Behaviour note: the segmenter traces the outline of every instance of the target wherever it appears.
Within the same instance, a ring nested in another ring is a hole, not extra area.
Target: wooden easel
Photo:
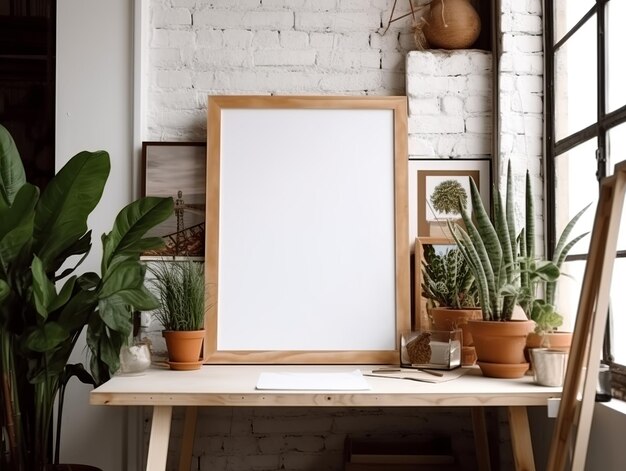
[[[553,434],[547,466],[547,471],[584,470],[594,405],[600,359],[609,304],[610,287],[616,251],[621,216],[626,190],[626,160],[616,165],[614,174],[602,181],[591,239],[589,254],[585,271],[568,365],[560,406]]]

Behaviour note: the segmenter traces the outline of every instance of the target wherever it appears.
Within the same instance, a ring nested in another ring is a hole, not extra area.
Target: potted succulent
[[[527,335],[533,328],[533,322],[529,320],[513,320],[513,315],[521,289],[520,284],[521,267],[517,254],[518,234],[515,227],[514,210],[514,194],[511,166],[509,161],[505,200],[504,202],[498,188],[494,188],[494,218],[493,223],[484,207],[474,181],[470,177],[470,193],[472,205],[472,215],[463,207],[461,212],[465,229],[457,225],[451,225],[453,236],[460,250],[468,262],[477,284],[483,321],[469,321],[469,327],[473,337],[481,370],[486,376],[503,377],[520,377],[524,375],[529,366],[524,357],[524,351]]]
[[[205,332],[204,328],[205,312],[204,298],[205,294],[205,288],[203,263],[186,260],[185,261],[161,262],[151,267],[150,270],[154,277],[152,284],[156,290],[160,302],[155,315],[164,328],[163,333],[168,351],[170,368],[176,370],[186,370],[199,369],[202,363],[201,353]]]
[[[119,353],[132,329],[130,306],[139,309],[152,309],[159,303],[143,286],[145,267],[139,263],[139,253],[162,244],[160,238],[143,238],[146,231],[167,218],[174,208],[172,198],[144,198],[129,205],[119,213],[110,232],[102,236],[103,251],[100,274],[75,272],[91,249],[91,234],[86,220],[100,200],[111,167],[107,152],[79,152],[54,177],[41,194],[37,187],[26,182],[25,172],[13,140],[6,129],[0,125],[0,272],[0,422],[2,438],[0,442],[0,468],[12,471],[42,471],[58,461],[58,454],[53,460],[51,427],[54,421],[54,407],[57,397],[61,408],[65,385],[73,374],[84,382],[99,384],[107,380],[119,367]],[[78,338],[85,329],[90,358],[90,374],[80,365],[69,365],[69,358]]]
[[[478,292],[474,277],[466,260],[458,248],[448,248],[444,253],[438,253],[432,244],[423,244],[422,279],[421,288],[423,297],[429,300],[432,305],[429,310],[435,330],[452,330],[461,329],[463,333],[462,341],[463,345],[462,366],[469,366],[475,363],[475,351],[471,334],[467,328],[467,321],[481,318],[481,313],[478,301]]]

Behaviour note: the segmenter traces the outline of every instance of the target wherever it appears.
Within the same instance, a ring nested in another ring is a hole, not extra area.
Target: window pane
[[[564,320],[563,324],[558,330],[573,332],[576,317],[581,289],[586,265],[586,261],[573,261],[571,262],[565,262],[561,268],[562,275],[559,279],[557,287],[556,298],[556,303],[557,311],[563,316]]]
[[[614,165],[626,159],[626,122],[609,130],[607,134],[608,138],[608,150],[607,173],[612,174],[614,169]],[[626,250],[626,205],[622,212],[622,215],[618,240],[618,250]]]
[[[578,31],[556,52],[555,59],[555,124],[557,141],[594,123],[597,119],[597,96],[595,91],[597,87],[596,64],[596,21],[589,21]]]
[[[608,68],[608,80],[607,111],[612,111],[626,104],[626,88],[623,83],[626,81],[626,64],[624,60],[624,52],[623,48],[626,43],[626,29],[623,22],[626,18],[626,2],[622,0],[620,1],[612,1],[607,4],[608,20],[608,58],[607,62]]]
[[[595,156],[597,145],[596,139],[592,139],[555,158],[555,194],[556,206],[555,211],[557,238],[558,238],[570,219],[589,203],[593,203],[591,207],[585,212],[570,234],[569,240],[592,229],[598,195],[598,185],[596,177],[597,166]],[[574,246],[569,255],[575,254],[586,253],[588,249],[590,236],[587,236]]]
[[[558,42],[595,4],[595,0],[576,0],[562,1],[556,0],[554,9],[555,17],[555,42]],[[592,18],[587,21],[594,21]]]
[[[626,365],[626,343],[622,335],[626,332],[626,297],[623,296],[624,285],[626,282],[626,259],[620,258],[615,260],[611,288],[611,326],[612,340],[611,345],[614,361],[622,365]]]

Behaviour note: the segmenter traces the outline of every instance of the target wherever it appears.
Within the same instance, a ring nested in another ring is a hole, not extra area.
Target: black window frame
[[[608,131],[622,123],[626,123],[626,104],[608,113],[606,107],[607,87],[608,23],[607,7],[611,0],[596,0],[593,5],[565,35],[554,43],[555,23],[554,7],[558,2],[567,0],[544,0],[544,64],[545,88],[544,92],[545,102],[545,147],[546,151],[545,168],[546,227],[547,249],[549,256],[553,254],[556,242],[556,224],[555,161],[556,157],[593,138],[597,139],[596,162],[596,176],[598,183],[607,175],[608,159],[609,155],[607,135]],[[595,19],[596,23],[597,53],[597,118],[596,122],[557,141],[555,137],[555,54],[584,24]],[[603,351],[603,361],[609,364],[612,372],[614,397],[624,399],[626,395],[626,366],[616,363],[611,354],[611,311],[608,320]],[[566,260],[585,260],[587,254],[569,255]],[[615,257],[626,258],[626,251],[618,251]]]

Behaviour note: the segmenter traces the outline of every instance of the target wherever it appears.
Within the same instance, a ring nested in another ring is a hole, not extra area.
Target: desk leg
[[[147,462],[147,470],[152,471],[165,471],[166,467],[172,412],[172,406],[154,406],[152,420]]]
[[[190,471],[191,466],[193,447],[196,427],[198,408],[195,406],[188,406],[185,411],[184,427],[181,442],[181,449],[179,463],[179,471]]]
[[[478,468],[481,471],[491,471],[491,466],[487,433],[484,408],[482,407],[471,407],[471,412],[475,445]]]
[[[509,424],[513,454],[516,471],[535,471],[534,458],[526,406],[508,406],[508,412]]]

